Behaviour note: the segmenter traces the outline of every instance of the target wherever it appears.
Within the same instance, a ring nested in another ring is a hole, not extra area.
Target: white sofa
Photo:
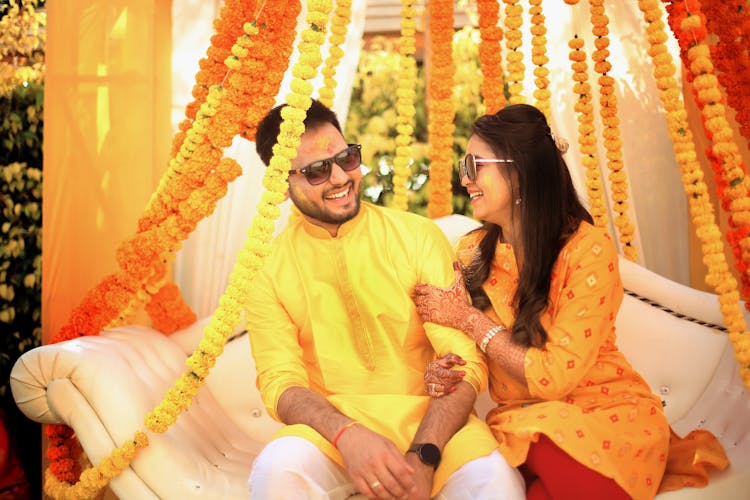
[[[665,411],[674,429],[681,435],[699,427],[712,431],[722,443],[733,464],[725,471],[711,474],[708,488],[687,488],[659,495],[658,500],[714,499],[750,499],[750,399],[744,390],[727,336],[714,328],[723,324],[716,296],[677,284],[623,259],[619,264],[626,289],[645,299],[627,295],[617,320],[619,346],[665,402]],[[143,417],[161,400],[166,390],[185,369],[184,360],[197,344],[208,318],[168,337],[143,326],[122,327],[90,337],[39,347],[23,355],[13,367],[10,381],[16,403],[29,418],[42,423],[63,423],[73,428],[89,458],[95,463],[144,427]],[[122,499],[247,498],[246,481],[253,459],[280,424],[268,417],[255,386],[254,366],[246,333],[239,327],[192,405],[165,434],[149,434],[150,446],[140,452],[129,468],[109,483],[112,491]],[[455,214],[437,221],[452,242],[476,225],[475,221]],[[485,391],[477,401],[477,411],[484,415],[492,405]],[[702,326],[690,318],[710,324]]]

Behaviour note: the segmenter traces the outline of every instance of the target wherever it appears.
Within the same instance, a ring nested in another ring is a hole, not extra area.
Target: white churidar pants
[[[248,482],[252,500],[288,500],[292,499],[321,500],[342,500],[357,496],[358,492],[345,471],[306,439],[288,436],[276,439],[267,445],[255,460]],[[434,498],[439,500],[525,500],[525,486],[521,474],[507,463],[496,449],[491,454],[468,462],[451,475],[444,486]]]

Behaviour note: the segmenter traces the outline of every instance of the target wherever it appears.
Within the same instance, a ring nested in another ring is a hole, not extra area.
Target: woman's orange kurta
[[[615,481],[634,498],[652,498],[656,493],[666,466],[670,432],[660,401],[615,345],[615,320],[623,295],[616,249],[607,233],[584,222],[562,250],[553,268],[548,307],[541,319],[549,336],[544,348],[529,348],[525,360],[526,387],[518,383],[498,364],[490,361],[490,393],[499,406],[488,414],[487,421],[497,438],[501,451],[511,465],[517,466],[525,462],[530,443],[538,441],[539,433],[545,434],[577,461]],[[492,302],[495,319],[512,326],[514,314],[511,304],[519,279],[513,249],[508,245],[499,243],[489,277],[483,287]],[[465,237],[458,245],[458,257],[465,263],[469,262],[483,233],[478,231]]]

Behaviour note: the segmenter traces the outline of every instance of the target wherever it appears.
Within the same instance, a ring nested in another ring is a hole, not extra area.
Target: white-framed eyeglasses
[[[487,163],[514,163],[513,159],[482,158],[478,158],[472,153],[467,153],[463,158],[459,160],[459,168],[461,177],[466,176],[472,182],[476,180],[477,172],[477,166]]]

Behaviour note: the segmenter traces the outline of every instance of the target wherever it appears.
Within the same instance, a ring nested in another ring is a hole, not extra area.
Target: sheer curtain
[[[166,2],[92,2],[88,0],[67,0],[48,4],[45,95],[43,211],[44,234],[43,243],[42,327],[45,344],[70,318],[71,312],[81,301],[85,294],[106,276],[118,270],[114,252],[122,241],[134,234],[137,221],[148,201],[168,160],[170,141],[168,111],[171,88],[169,67],[171,15]],[[144,314],[138,321],[148,321]]]
[[[181,289],[187,303],[202,317],[210,315],[218,305],[218,300],[226,287],[237,255],[244,242],[263,189],[261,181],[265,168],[255,152],[254,143],[238,138],[224,153],[239,162],[243,169],[243,175],[230,184],[227,195],[221,200],[212,216],[202,221],[180,251],[175,262],[174,279]],[[198,60],[204,56],[212,31],[212,20],[219,14],[220,2],[207,3],[196,0],[173,0],[174,25],[173,46],[174,87],[173,108],[173,128],[183,118],[185,105],[190,99],[190,93],[198,67]],[[352,21],[347,32],[346,42],[342,47],[345,54],[337,70],[337,86],[333,108],[344,126],[360,51],[365,19],[365,0],[354,0],[352,4]],[[289,90],[291,72],[287,71],[276,102],[281,104]],[[282,204],[282,216],[277,222],[277,233],[284,224],[289,213],[289,201]],[[305,1],[298,22],[298,37],[306,14]],[[316,90],[323,85],[320,76],[313,82]],[[290,65],[291,69],[300,55],[295,50]],[[323,59],[327,58],[328,44],[322,47]]]
[[[655,272],[682,283],[689,283],[689,266],[687,204],[653,75],[651,59],[646,54],[648,44],[642,16],[635,2],[608,2],[606,6],[610,22],[610,59],[613,67],[610,75],[615,78],[623,153],[623,161],[629,184],[629,218],[636,228],[635,244],[638,249],[639,262]],[[232,184],[213,216],[202,222],[180,252],[175,265],[175,278],[188,302],[200,316],[208,315],[214,310],[225,287],[237,253],[241,247],[261,193],[262,165],[255,154],[253,143],[238,139],[225,153],[239,160],[245,173]],[[594,47],[587,1],[571,6],[558,2],[545,2],[543,6],[546,19],[550,78],[552,128],[568,141],[571,147],[565,157],[580,193],[585,196],[585,175],[577,142],[577,117],[573,107],[578,96],[572,92],[572,73],[567,43],[576,33],[585,40],[589,56],[590,82],[596,98],[594,102],[602,179],[606,186],[608,172],[601,134],[602,126],[599,114],[597,77],[590,59]],[[177,124],[189,99],[198,61],[205,52],[211,32],[211,21],[218,13],[220,2],[207,3],[196,0],[174,0],[173,66],[174,72],[173,125]],[[345,120],[363,32],[366,0],[356,0],[353,4],[353,22],[348,31],[344,58],[337,72],[338,88],[334,107],[341,120]],[[533,103],[534,82],[530,35],[526,29],[523,49],[527,74],[524,87],[529,103]],[[523,0],[525,11],[524,27],[530,26],[528,1]],[[282,84],[279,100],[288,92],[289,74]],[[671,40],[669,47],[678,65],[679,59],[676,44]],[[277,225],[277,232],[288,214],[287,204]]]

